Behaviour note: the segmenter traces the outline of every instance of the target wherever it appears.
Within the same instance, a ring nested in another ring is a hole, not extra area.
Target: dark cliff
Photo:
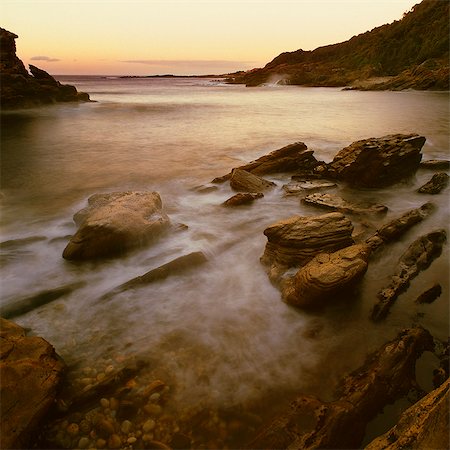
[[[46,72],[34,66],[30,65],[30,70],[31,74],[28,73],[23,63],[16,55],[16,49],[15,40],[18,36],[0,27],[0,77],[1,109],[12,109],[32,107],[59,102],[66,102],[89,101],[89,94],[78,92],[74,86],[61,84]]]
[[[400,20],[374,29],[337,44],[320,47],[312,51],[299,50],[280,54],[263,68],[237,74],[229,78],[230,83],[243,83],[252,86],[279,79],[281,83],[310,86],[348,86],[352,85],[372,89],[403,89],[407,88],[449,90],[449,2],[441,0],[423,0]]]

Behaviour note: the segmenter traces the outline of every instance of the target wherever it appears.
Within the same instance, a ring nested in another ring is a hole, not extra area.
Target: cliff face
[[[244,83],[251,87],[270,81],[279,80],[283,84],[291,84],[311,86],[346,86],[353,85],[366,89],[401,89],[408,88],[449,90],[449,2],[440,0],[423,0],[399,21],[384,25],[340,43],[317,48],[313,51],[299,50],[280,54],[263,68],[237,74],[228,80],[233,83]]]
[[[18,36],[0,27],[0,77],[1,109],[14,109],[31,107],[58,102],[89,101],[89,95],[85,93],[79,93],[74,86],[61,84],[46,72],[34,66],[30,65],[31,76],[27,71],[23,63],[16,55],[16,49],[15,40]]]

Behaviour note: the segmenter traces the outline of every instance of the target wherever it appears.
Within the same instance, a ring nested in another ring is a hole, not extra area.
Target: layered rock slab
[[[418,193],[429,194],[438,194],[444,189],[448,186],[449,180],[449,176],[444,172],[439,172],[441,173],[434,174],[432,178],[428,182],[418,189]]]
[[[251,204],[252,203],[257,199],[264,197],[265,196],[261,193],[239,193],[235,195],[226,200],[223,204],[223,206],[229,207],[233,207]]]
[[[160,195],[156,192],[134,192],[130,191],[105,194],[98,194],[91,196],[88,200],[88,206],[74,215],[74,221],[80,227],[63,251],[63,258],[70,260],[86,260],[99,258],[119,256],[134,248],[145,245],[156,239],[161,233],[169,227],[170,223],[169,217],[163,211]]]
[[[346,181],[350,186],[373,188],[389,186],[398,182],[414,174],[419,166],[422,157],[421,150],[425,142],[425,137],[414,134],[395,134],[377,138],[373,138],[357,141],[341,150],[327,166],[327,176],[339,180]]]
[[[332,253],[322,253],[317,255],[291,278],[282,282],[282,296],[286,302],[295,306],[308,309],[317,308],[334,301],[344,295],[350,294],[355,285],[361,280],[367,269],[371,250],[369,246],[362,244],[356,244]]]
[[[24,329],[10,321],[0,318],[0,340],[1,344],[0,361],[0,389],[1,399],[0,406],[1,448],[29,448],[33,435],[37,430],[41,421],[55,401],[58,387],[62,378],[65,365],[48,342],[38,336],[26,337]]]
[[[230,181],[230,186],[233,190],[238,191],[250,193],[260,193],[268,190],[275,186],[276,184],[263,178],[241,169],[233,169]]]

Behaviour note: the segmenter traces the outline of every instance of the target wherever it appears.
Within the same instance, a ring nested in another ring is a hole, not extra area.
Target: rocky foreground
[[[15,40],[18,36],[0,27],[0,75],[1,107],[3,110],[26,108],[59,102],[86,102],[90,101],[88,93],[77,92],[75,86],[61,84],[45,71],[32,65],[29,66],[31,75],[26,69],[23,63],[16,55],[16,47]]]
[[[258,417],[244,411],[219,411],[201,410],[186,414],[170,410],[171,384],[157,377],[138,356],[100,361],[97,368],[67,369],[50,344],[39,338],[26,335],[25,330],[11,322],[1,319],[1,430],[2,448],[122,448],[132,449],[247,448],[268,449],[359,448],[363,441],[368,423],[383,411],[384,407],[414,392],[421,399],[403,414],[391,430],[368,445],[369,449],[445,449],[449,436],[448,413],[449,364],[447,344],[438,341],[419,325],[398,332],[397,337],[369,355],[365,363],[343,379],[333,399],[328,401],[301,393],[268,423],[261,423]],[[377,204],[355,204],[336,195],[322,192],[343,183],[350,189],[388,187],[413,176],[420,167],[425,137],[410,134],[360,140],[341,150],[329,164],[318,161],[304,143],[292,144],[233,170],[199,191],[213,189],[216,183],[228,182],[237,193],[223,204],[228,208],[256,207],[265,192],[275,188],[275,183],[262,177],[276,173],[290,173],[293,180],[281,190],[287,195],[297,195],[318,212],[314,215],[289,217],[267,226],[264,231],[267,241],[261,261],[271,282],[280,290],[280,299],[301,310],[313,310],[318,314],[329,306],[348,301],[357,301],[360,284],[371,267],[371,262],[401,237],[408,238],[408,232],[435,212],[436,207],[429,201],[386,222],[376,230],[355,233],[355,229],[369,216],[385,214],[387,207]],[[62,257],[79,263],[104,258],[117,258],[140,247],[150,245],[177,230],[164,211],[161,198],[157,192],[119,192],[91,196],[87,206],[73,217],[79,229],[68,243]],[[388,316],[398,296],[407,290],[411,280],[429,268],[440,255],[446,243],[446,230],[437,229],[420,236],[405,249],[388,285],[380,290],[371,315],[373,321],[382,321]],[[208,262],[202,252],[192,252],[126,282],[96,300],[105,302],[119,293],[192,270]],[[25,299],[20,299],[1,314],[13,318],[65,295],[80,286],[65,286]],[[434,352],[440,362],[433,372],[434,390],[427,393],[421,390],[416,379],[415,362],[425,351]],[[426,289],[416,302],[422,304],[437,301],[442,291],[440,283]],[[434,188],[425,192],[436,196],[446,188],[446,178],[442,175],[429,180]],[[430,170],[448,170],[448,161],[423,164]],[[416,195],[424,195],[422,187]]]

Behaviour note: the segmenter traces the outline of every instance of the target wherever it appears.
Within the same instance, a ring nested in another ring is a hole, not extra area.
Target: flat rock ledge
[[[373,138],[357,141],[341,150],[327,166],[327,177],[347,182],[349,185],[357,187],[375,188],[389,186],[413,175],[418,168],[422,157],[421,150],[425,142],[425,137],[414,134],[395,134],[377,138]]]
[[[165,230],[169,227],[170,221],[168,217],[163,211],[160,195],[156,192],[136,192],[128,191],[93,195],[88,200],[88,206],[74,215],[74,221],[80,227],[63,251],[63,258],[70,260],[85,260],[118,256],[122,255],[131,249],[146,245],[155,240]]]
[[[269,277],[273,283],[277,283],[283,273],[290,267],[299,267],[307,263],[318,253],[331,252],[354,244],[352,237],[353,226],[350,220],[340,213],[335,212],[316,216],[294,216],[271,225],[263,231],[268,240],[261,260],[262,264],[269,267]]]
[[[322,253],[317,255],[308,263],[297,272],[295,276],[281,283],[282,294],[283,300],[292,305],[306,309],[318,308],[352,294],[353,289],[362,278],[368,267],[368,261],[371,251],[369,246],[362,244],[356,244],[332,253]]]
[[[0,406],[1,448],[7,449],[16,448],[30,448],[31,441],[35,433],[39,431],[41,421],[55,402],[56,395],[65,369],[65,365],[55,352],[54,348],[46,341],[38,336],[26,337],[24,329],[10,321],[0,318],[0,338],[1,342],[0,371],[0,387],[1,399]]]

